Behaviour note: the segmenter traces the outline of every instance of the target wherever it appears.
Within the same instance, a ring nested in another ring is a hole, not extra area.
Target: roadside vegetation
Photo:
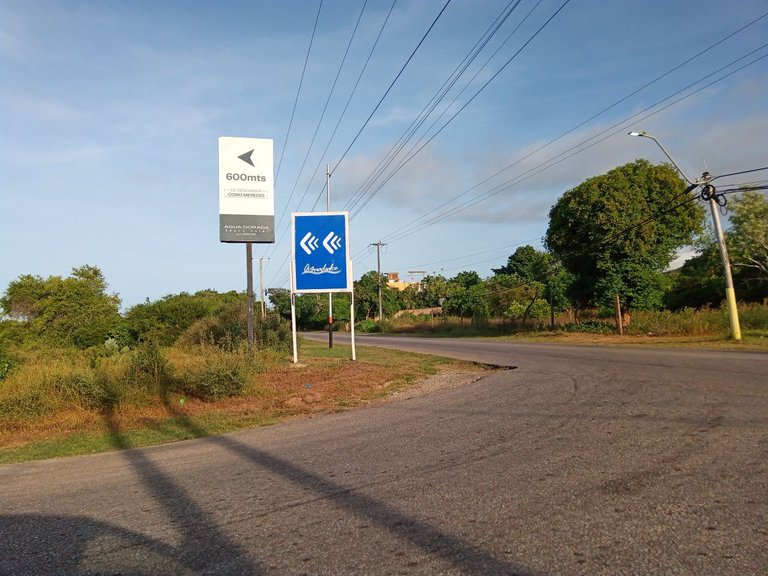
[[[0,298],[0,461],[141,445],[263,424],[301,414],[332,411],[358,405],[442,368],[449,361],[396,352],[360,350],[360,362],[348,362],[346,353],[302,341],[302,368],[290,367],[290,292],[282,288],[269,289],[270,309],[264,318],[256,317],[254,351],[246,347],[245,294],[208,290],[170,295],[121,310],[118,294],[110,293],[101,269],[88,265],[73,269],[69,277],[22,275],[10,283]],[[722,305],[724,286],[719,254],[704,223],[704,211],[694,197],[679,201],[687,192],[672,167],[639,160],[592,178],[565,193],[552,208],[543,250],[521,245],[485,279],[473,271],[462,271],[450,278],[433,272],[401,292],[388,287],[385,276],[370,271],[355,282],[355,317],[359,331],[461,336],[516,336],[626,343],[635,338],[717,345],[727,340],[729,319]],[[728,237],[744,342],[739,346],[768,348],[768,202],[763,192],[730,189]],[[295,298],[299,329],[324,329],[328,311],[326,295],[306,294]],[[334,294],[334,330],[350,329],[349,295]],[[693,244],[699,253],[676,271],[667,270],[678,248]],[[613,336],[620,324],[625,335],[622,340]],[[378,321],[380,288],[383,320]]]
[[[542,251],[529,245],[519,247],[486,279],[471,271],[461,271],[451,278],[434,272],[400,292],[388,286],[386,276],[368,271],[355,285],[355,315],[358,330],[376,332],[414,332],[453,335],[539,334],[562,338],[564,334],[616,334],[620,321],[624,334],[632,336],[728,338],[729,324],[724,305],[725,283],[721,261],[712,230],[705,224],[705,210],[694,194],[688,192],[672,166],[638,160],[587,180],[564,194],[552,208]],[[717,197],[730,225],[726,232],[744,342],[761,343],[768,335],[768,203],[762,191],[733,187]],[[328,309],[321,295],[303,295],[297,298],[297,315],[301,327],[323,328]],[[349,301],[345,295],[337,295],[333,303],[337,329],[349,328]],[[290,315],[288,290],[271,290],[272,305],[284,318]],[[695,248],[697,254],[677,270],[668,270],[678,250],[687,246]],[[378,321],[378,290],[381,285],[383,322]]]

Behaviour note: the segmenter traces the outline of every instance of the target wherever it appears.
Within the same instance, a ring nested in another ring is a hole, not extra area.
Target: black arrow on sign
[[[252,148],[252,150],[245,153],[239,156],[237,157],[252,166],[254,166],[251,157],[254,151]]]

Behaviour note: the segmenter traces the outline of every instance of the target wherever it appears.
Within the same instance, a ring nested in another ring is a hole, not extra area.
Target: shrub
[[[381,327],[379,323],[373,320],[368,319],[357,323],[355,327],[357,331],[367,333],[373,333],[382,331]]]
[[[0,395],[0,422],[5,421],[32,419],[43,416],[51,411],[53,407],[49,397],[42,388],[34,388],[29,390],[18,390],[4,395]]]
[[[187,329],[180,338],[179,343],[185,346],[213,345],[225,350],[234,351],[247,341],[247,312],[240,302],[235,302],[226,306],[215,316],[211,316],[200,319]],[[272,349],[282,351],[290,350],[292,342],[290,323],[282,318],[276,313],[269,313],[263,319],[257,314],[254,318],[254,346],[260,350]]]
[[[153,342],[144,342],[131,351],[130,362],[127,377],[130,383],[150,390],[161,391],[165,390],[171,381],[172,374],[171,367],[159,346]]]
[[[561,327],[564,332],[603,334],[611,334],[616,332],[615,324],[598,320],[587,320],[579,323],[569,323],[565,324]]]
[[[242,346],[235,351],[228,351],[213,345],[202,345],[192,349],[188,348],[184,351],[175,351],[174,361],[175,375],[172,387],[174,392],[207,401],[214,401],[243,394],[247,388],[249,375],[261,368],[257,360]]]

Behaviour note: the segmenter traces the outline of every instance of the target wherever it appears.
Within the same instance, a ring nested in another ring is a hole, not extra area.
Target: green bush
[[[175,376],[172,387],[174,392],[207,401],[214,401],[243,394],[247,388],[249,375],[262,369],[259,361],[242,346],[232,352],[213,345],[203,345],[193,349],[175,352]]]
[[[364,320],[356,324],[355,329],[360,332],[367,333],[372,333],[381,332],[382,329],[379,323],[373,320]]]
[[[110,395],[105,388],[104,383],[98,379],[93,371],[78,371],[58,375],[54,380],[53,384],[57,397],[70,404],[89,409],[99,409],[107,405]]]
[[[560,328],[565,332],[599,334],[611,334],[616,332],[615,324],[598,320],[588,320],[577,323],[571,323],[563,324]]]
[[[235,351],[239,346],[247,341],[247,310],[238,301],[225,306],[217,315],[203,318],[191,325],[180,337],[179,343],[186,346],[214,345],[224,350]],[[290,323],[283,319],[276,313],[269,313],[263,319],[257,314],[254,318],[254,346],[260,350],[272,349],[282,351],[290,351],[292,340]]]
[[[161,391],[165,390],[172,380],[172,370],[160,347],[155,342],[144,342],[131,351],[130,362],[127,377],[130,383],[150,390]]]
[[[739,303],[739,317],[744,329],[753,330],[768,330],[768,303],[759,304],[755,303],[749,304]]]
[[[247,382],[242,370],[237,365],[212,365],[206,367],[200,372],[186,376],[183,381],[178,381],[174,386],[174,391],[209,402],[240,395],[244,392]]]
[[[0,355],[0,381],[4,380],[10,373],[14,365],[12,361],[8,358],[3,355]]]

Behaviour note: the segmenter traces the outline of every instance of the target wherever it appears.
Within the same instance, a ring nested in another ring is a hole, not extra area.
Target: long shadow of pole
[[[524,567],[513,565],[498,558],[489,552],[453,535],[444,532],[435,527],[411,517],[386,504],[369,497],[275,456],[224,436],[209,437],[210,442],[217,444],[257,465],[262,467],[308,490],[318,493],[338,507],[343,508],[385,529],[394,535],[452,564],[468,574],[500,574],[523,576],[535,574]],[[163,402],[170,413],[174,415],[182,425],[197,437],[206,436],[205,431],[184,414],[164,394]]]
[[[130,450],[129,443],[116,422],[113,405],[109,405],[105,410],[104,417],[113,445],[117,448],[124,450],[122,454],[130,463],[147,490],[164,509],[169,519],[176,520],[183,533],[183,540],[178,548],[177,561],[195,573],[202,573],[215,566],[218,573],[255,575],[264,574],[263,568],[250,561],[245,551],[224,534],[217,525],[209,520],[203,510],[185,489],[175,483],[147,458],[143,450]]]

